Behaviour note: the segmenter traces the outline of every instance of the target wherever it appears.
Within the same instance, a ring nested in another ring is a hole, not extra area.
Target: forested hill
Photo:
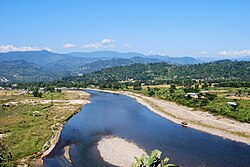
[[[10,80],[10,81],[14,82],[27,81],[25,82],[44,81],[49,81],[53,79],[59,79],[58,73],[53,73],[48,71],[42,70],[44,69],[40,66],[36,64],[27,62],[28,61],[20,60],[17,60],[13,61],[6,61],[0,62],[0,81],[6,82]]]
[[[97,82],[112,81],[119,81],[132,80],[130,79],[137,80],[178,80],[193,79],[216,80],[231,80],[250,81],[250,62],[244,61],[236,61],[224,60],[222,61],[218,61],[211,63],[200,64],[192,65],[184,65],[180,66],[171,64],[164,63],[144,64],[134,64],[127,66],[116,67],[104,69],[100,71],[89,74],[84,75],[80,77],[70,77],[64,79],[70,81],[93,81]]]

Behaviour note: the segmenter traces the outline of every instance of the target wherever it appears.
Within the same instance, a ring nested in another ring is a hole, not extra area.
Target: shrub
[[[146,155],[143,154],[142,156],[138,158],[139,157],[135,157],[136,161],[136,162],[132,164],[132,167],[177,167],[176,165],[172,164],[168,164],[169,159],[170,158],[166,157],[162,160],[161,161],[161,156],[162,152],[156,149],[152,151],[150,156]]]

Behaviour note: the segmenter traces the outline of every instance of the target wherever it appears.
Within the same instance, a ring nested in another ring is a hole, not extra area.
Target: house
[[[17,87],[17,84],[12,84],[12,87]]]
[[[45,88],[40,87],[38,91],[40,93],[44,94],[45,92]]]
[[[188,97],[186,96],[190,96],[192,98],[198,98],[198,94],[196,93],[188,93],[184,96]]]
[[[228,105],[233,107],[239,105],[235,102],[229,102],[227,103]]]

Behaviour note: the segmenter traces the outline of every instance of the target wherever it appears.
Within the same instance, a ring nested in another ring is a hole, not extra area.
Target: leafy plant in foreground
[[[161,156],[162,152],[156,149],[152,151],[150,156],[144,154],[140,157],[135,157],[136,161],[136,162],[132,164],[132,167],[177,167],[176,165],[172,164],[168,164],[169,158],[167,157],[165,157],[162,161]]]

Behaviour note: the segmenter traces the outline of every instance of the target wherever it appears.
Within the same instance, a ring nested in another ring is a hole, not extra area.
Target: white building
[[[196,93],[188,93],[185,95],[186,97],[189,96],[193,98],[198,98],[198,94]]]

